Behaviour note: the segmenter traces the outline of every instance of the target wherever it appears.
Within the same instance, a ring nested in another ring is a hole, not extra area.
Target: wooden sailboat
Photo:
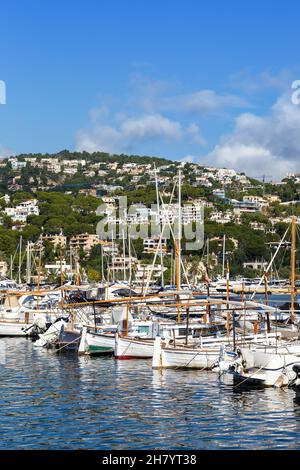
[[[227,370],[231,364],[233,360],[237,359],[237,355],[234,350],[234,346],[238,346],[251,347],[251,345],[265,345],[274,346],[280,337],[280,333],[272,333],[268,334],[251,334],[247,335],[241,334],[234,336],[225,336],[220,338],[208,337],[200,337],[197,342],[171,344],[170,341],[163,340],[161,337],[157,337],[155,341],[152,366],[155,368],[187,368],[202,369]]]
[[[261,347],[253,349],[241,348],[238,351],[239,358],[233,367],[234,378],[238,380],[240,384],[258,384],[264,386],[272,386],[279,387],[286,386],[293,382],[297,377],[294,365],[299,364],[300,352],[300,342],[296,341],[293,343],[284,343],[276,344],[275,348],[265,347],[265,350]],[[295,319],[295,311],[294,307],[295,299],[295,273],[296,229],[296,220],[293,216],[292,221],[291,265],[291,285],[290,292],[291,298],[290,321],[293,326]]]
[[[115,336],[115,343],[114,354],[116,359],[137,359],[144,358],[142,359],[152,358],[153,354],[154,346],[154,339],[150,338],[149,339],[145,338],[141,339],[135,338],[131,338],[127,336],[122,337],[117,333]]]
[[[115,332],[101,332],[91,328],[84,326],[82,330],[82,334],[78,350],[78,354],[95,355],[105,355],[114,353],[115,341]]]

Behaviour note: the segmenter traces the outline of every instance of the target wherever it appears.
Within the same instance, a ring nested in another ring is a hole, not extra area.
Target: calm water
[[[273,389],[261,390],[233,390],[231,378],[220,380],[216,374],[210,372],[169,370],[161,372],[151,370],[151,361],[116,361],[112,358],[80,358],[70,355],[57,355],[52,352],[35,348],[30,340],[9,338],[0,340],[6,345],[6,365],[1,365],[0,400],[0,449],[166,449],[205,449],[228,448],[256,449],[271,448],[300,448],[300,406],[294,402],[294,392]]]

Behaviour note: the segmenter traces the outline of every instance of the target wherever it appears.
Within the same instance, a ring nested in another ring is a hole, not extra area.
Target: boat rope
[[[76,337],[78,338],[76,338],[73,340],[65,344],[61,347],[56,350],[56,352],[58,352],[63,349],[70,345],[71,344],[76,342],[80,340],[80,338]]]
[[[258,370],[256,370],[248,377],[247,377],[237,384],[236,383],[233,387],[235,388],[241,385],[250,379],[256,374],[261,371],[261,370],[267,366],[272,359],[273,358],[270,358],[265,365],[261,366]]]
[[[131,344],[129,341],[130,340],[126,340],[128,341],[128,344],[124,351],[122,352],[122,356],[123,356],[127,355],[125,354],[128,350]]]
[[[271,357],[266,364],[262,366],[257,370],[256,370],[248,377],[247,377],[239,383],[233,386],[235,388],[246,382],[248,380],[252,378],[255,374],[259,372],[267,366],[272,359]],[[276,369],[269,369],[272,371],[276,371],[282,369],[283,373],[285,373],[288,377],[289,378],[287,367],[297,363],[291,362],[293,363],[286,364]],[[292,380],[291,378],[290,380]]]
[[[128,344],[125,349],[122,353],[122,357],[123,356],[127,355],[125,354],[128,350],[132,344],[131,339],[127,336],[128,337],[123,337],[119,336],[120,339],[123,339],[128,341]],[[133,340],[136,338],[132,338]],[[134,344],[134,341],[133,342]]]
[[[181,366],[178,366],[174,369],[176,370],[188,367],[189,365],[202,351],[200,351],[196,353],[185,365]],[[200,369],[199,368],[200,373],[201,371],[209,369],[207,363],[207,365]],[[213,367],[217,362],[217,359],[212,365],[210,368],[211,370]],[[207,357],[207,355],[206,353],[206,359],[208,363]]]

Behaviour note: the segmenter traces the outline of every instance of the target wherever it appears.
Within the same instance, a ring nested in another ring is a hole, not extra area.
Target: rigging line
[[[283,265],[284,259],[288,251],[287,246],[286,246],[284,250],[284,252],[279,266],[279,270],[277,271],[281,270],[281,269]],[[275,260],[274,263],[275,265]]]
[[[76,338],[73,340],[67,343],[61,347],[56,350],[56,352],[58,352],[63,349],[70,345],[71,344],[77,342],[79,342],[80,338],[79,336],[78,338]]]
[[[13,257],[11,261],[12,261],[12,267],[14,266],[14,262],[17,254],[19,251],[19,247],[20,241],[19,241],[15,251]]]
[[[203,260],[204,254],[206,252],[207,240],[206,238],[205,242],[201,255],[200,261],[202,264]]]
[[[191,289],[190,283],[188,278],[186,270],[184,265],[183,262],[182,257],[181,260],[181,267],[183,271],[184,275],[186,279],[186,281],[188,285],[189,289]],[[168,221],[169,227],[174,240],[175,240],[175,235],[172,227],[170,221]]]
[[[168,223],[164,222],[160,235],[158,244],[155,252],[153,261],[151,267],[151,269],[148,276],[145,289],[145,294],[147,294],[152,274],[155,264],[158,253],[163,235],[167,224]],[[172,201],[177,183],[177,178],[174,183],[173,189],[170,198],[167,208],[168,210]],[[161,201],[162,199],[163,208],[165,208],[165,204],[160,194]]]
[[[282,244],[285,239],[288,232],[290,228],[290,225],[286,230],[286,231],[277,248],[273,257],[269,263],[269,264],[265,272],[268,273],[269,270],[273,263],[273,262],[277,255]],[[252,300],[255,296],[264,279],[264,276],[262,276],[259,282],[251,296],[250,295],[250,300]]]
[[[296,226],[296,236],[298,237],[296,237],[299,242],[300,242],[300,228],[298,227],[298,223]]]
[[[235,388],[241,385],[250,379],[256,374],[262,370],[262,369],[266,367],[273,358],[270,358],[267,362],[267,363],[262,366],[257,370],[254,371],[250,376],[245,378],[245,379],[238,383],[239,384],[234,385],[234,389]]]

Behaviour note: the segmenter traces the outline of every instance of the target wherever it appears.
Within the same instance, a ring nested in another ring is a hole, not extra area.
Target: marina
[[[296,246],[299,230],[295,216],[279,244],[276,255],[287,234],[291,237],[290,278],[269,282],[268,277],[276,256],[272,257],[261,277],[250,281],[230,278],[229,262],[223,262],[223,277],[210,279],[207,266],[203,283],[192,285],[184,269],[179,235],[173,234],[175,246],[174,271],[174,286],[151,284],[151,269],[141,288],[123,270],[124,280],[107,280],[103,278],[101,283],[82,283],[77,262],[76,282],[65,282],[62,269],[64,262],[60,256],[60,286],[40,285],[41,263],[37,266],[37,285],[8,280],[0,295],[0,341],[3,396],[1,410],[3,435],[0,448],[97,449],[147,448],[226,449],[269,448],[284,449],[297,447],[300,425],[300,311],[297,284]],[[14,417],[13,435],[5,426],[10,417]],[[158,242],[153,258],[153,266],[161,247]],[[178,193],[180,197],[181,172],[178,174]],[[181,283],[184,274],[188,285]],[[26,279],[31,279],[26,268]],[[112,266],[116,262],[112,253]],[[290,423],[286,429],[287,415]]]
[[[188,326],[196,328],[186,335],[188,318],[183,318],[179,329],[174,321],[157,319],[137,320],[121,302],[120,307],[109,307],[104,310],[107,324],[99,325],[100,330],[91,324],[80,328],[78,321],[82,314],[73,309],[70,315],[74,325],[70,330],[67,315],[63,314],[64,320],[56,320],[45,332],[32,337],[2,336],[0,343],[2,380],[0,385],[1,395],[1,449],[109,449],[166,449],[170,448],[215,450],[224,449],[296,449],[300,435],[300,404],[296,374],[291,367],[291,379],[279,384],[277,374],[274,381],[255,381],[256,374],[230,370],[230,364],[238,358],[237,352],[265,351],[277,360],[283,354],[297,355],[291,361],[300,367],[300,347],[297,330],[290,341],[281,339],[282,332],[273,328],[271,333],[255,331],[245,333],[236,326],[235,337],[231,326],[230,337],[226,336],[226,322],[222,333],[203,335],[204,331],[194,318]],[[162,340],[157,334],[161,320],[160,335],[170,341],[167,351],[180,357],[173,362],[163,363],[155,351],[155,343]],[[269,301],[273,307],[288,300],[270,296]],[[70,332],[62,341],[61,326]],[[90,317],[85,305],[83,324]],[[276,373],[287,364],[275,364]],[[111,318],[117,323],[112,324],[108,313],[111,309],[115,310]],[[90,315],[93,320],[95,305],[92,304]],[[144,312],[146,299],[142,299]],[[90,340],[85,336],[90,330]]]
[[[295,1],[200,2],[195,0],[138,0],[36,1],[1,1],[0,167],[0,461],[3,467],[38,463],[39,468],[77,465],[85,469],[113,465],[136,470],[145,465],[175,465],[213,467],[270,466],[271,453],[281,467],[288,465],[288,450],[300,451],[300,67],[298,57],[300,3]],[[299,455],[292,451],[292,466]]]
[[[1,420],[1,449],[153,449],[262,449],[297,449],[300,436],[300,409],[293,390],[273,388],[262,389],[233,387],[232,380],[207,371],[176,370],[152,371],[151,360],[116,361],[111,357],[92,358],[67,354],[54,354],[50,351],[34,347],[32,342],[23,338],[8,338],[0,340],[6,350],[6,366],[1,365],[2,379],[0,384],[1,396],[0,416]]]

